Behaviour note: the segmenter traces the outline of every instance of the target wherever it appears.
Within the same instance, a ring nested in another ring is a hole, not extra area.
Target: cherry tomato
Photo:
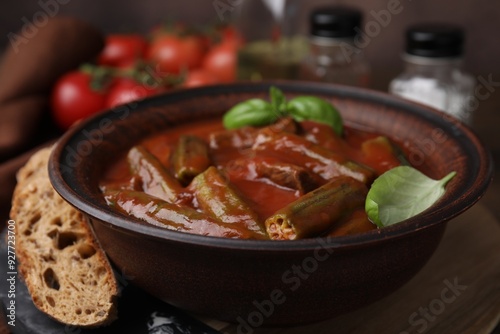
[[[196,70],[191,70],[188,74],[183,84],[183,87],[194,87],[206,85],[215,84],[219,82],[217,77],[210,72],[202,69],[194,69]]]
[[[222,82],[230,82],[235,80],[236,65],[237,59],[237,44],[230,42],[224,42],[217,45],[210,50],[206,56],[203,63],[202,67],[207,71],[215,75]]]
[[[143,36],[135,34],[125,35],[114,34],[106,36],[105,46],[100,55],[98,61],[100,65],[104,65],[116,67],[120,67],[124,63],[130,63],[142,58],[143,58],[147,49],[147,42]]]
[[[124,104],[136,100],[141,99],[148,96],[156,94],[164,90],[160,88],[147,87],[131,79],[119,79],[111,87],[104,104],[105,108],[112,108],[118,105]]]
[[[105,90],[96,90],[91,88],[91,75],[78,71],[73,71],[62,76],[55,84],[51,97],[51,107],[54,119],[61,128],[66,129],[70,127],[76,121],[87,117],[102,110],[105,102],[106,94]]]
[[[191,69],[200,66],[204,56],[205,50],[203,43],[203,41],[195,36],[179,37],[168,34],[163,34],[163,35],[156,37],[153,41],[147,52],[147,58],[158,65],[160,70],[169,73],[179,74],[184,69]]]
[[[184,47],[184,50],[186,58],[187,68],[190,69],[200,67],[203,61],[203,59],[206,54],[207,50],[209,46],[206,41],[202,36],[196,35],[192,35],[190,36],[181,38],[182,43]]]

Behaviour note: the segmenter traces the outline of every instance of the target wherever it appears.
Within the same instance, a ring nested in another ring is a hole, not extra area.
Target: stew
[[[400,151],[387,137],[344,126],[342,134],[338,134],[331,126],[311,120],[297,121],[289,117],[282,117],[272,124],[264,126],[247,126],[226,130],[220,120],[204,121],[180,126],[149,137],[130,149],[127,155],[112,165],[99,183],[107,203],[123,213],[152,224],[173,230],[218,237],[257,239],[289,240],[321,236],[337,236],[364,232],[377,228],[369,220],[364,209],[366,195],[370,185],[377,176],[402,163]]]

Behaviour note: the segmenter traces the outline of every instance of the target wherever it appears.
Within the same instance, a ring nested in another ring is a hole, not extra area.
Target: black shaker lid
[[[413,55],[425,57],[457,57],[462,55],[463,51],[464,33],[462,28],[456,25],[448,24],[433,23],[431,24],[420,24],[409,27],[406,32],[406,53]]]
[[[310,15],[310,34],[314,36],[332,38],[342,38],[355,36],[358,33],[353,29],[356,27],[360,28],[362,17],[361,11],[353,7],[341,6],[329,6],[327,7],[320,7],[313,10]]]

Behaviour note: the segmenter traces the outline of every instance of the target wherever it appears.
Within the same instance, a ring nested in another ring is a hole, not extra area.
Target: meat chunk
[[[237,175],[246,179],[254,180],[259,179],[265,179],[279,186],[299,191],[302,195],[318,187],[320,180],[312,173],[306,169],[292,164],[283,162],[273,158],[255,156],[257,157],[239,159],[229,162],[227,168],[232,175]]]

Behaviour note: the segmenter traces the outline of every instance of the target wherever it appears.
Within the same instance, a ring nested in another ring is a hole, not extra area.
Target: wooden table
[[[500,221],[500,91],[487,100],[482,101],[476,113],[472,127],[488,148],[492,154],[493,159],[495,166],[495,175],[492,184],[481,201],[493,214]]]

